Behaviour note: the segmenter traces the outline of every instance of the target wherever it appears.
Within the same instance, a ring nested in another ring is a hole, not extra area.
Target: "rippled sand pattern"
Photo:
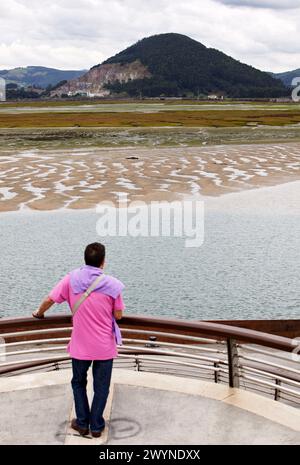
[[[171,200],[186,195],[197,194],[215,196],[234,191],[269,185],[274,185],[289,181],[300,179],[300,143],[291,144],[218,146],[198,148],[120,149],[101,149],[58,151],[24,151],[12,154],[8,152],[0,154],[0,211],[6,211],[27,208],[42,210],[65,208],[89,208],[104,200],[116,200],[121,192],[127,193],[130,200]]]

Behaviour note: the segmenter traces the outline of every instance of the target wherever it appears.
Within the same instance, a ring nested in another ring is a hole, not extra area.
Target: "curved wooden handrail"
[[[291,352],[295,349],[296,342],[289,338],[240,327],[230,326],[225,324],[205,321],[199,321],[152,317],[135,315],[125,315],[120,322],[121,327],[130,329],[134,332],[135,329],[141,329],[153,331],[161,331],[165,332],[167,337],[168,332],[178,334],[185,335],[210,337],[218,339],[232,339],[244,342],[266,346],[275,349]],[[5,333],[26,331],[53,328],[53,334],[55,334],[55,328],[71,327],[72,323],[72,319],[71,315],[52,315],[42,320],[38,320],[31,317],[5,318],[0,319],[0,336],[5,337]],[[21,340],[25,340],[23,336]]]

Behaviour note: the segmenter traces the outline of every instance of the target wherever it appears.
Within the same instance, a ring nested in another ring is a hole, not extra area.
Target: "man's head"
[[[84,256],[86,265],[97,267],[101,267],[104,265],[105,255],[105,247],[103,244],[95,242],[88,245],[85,250]]]

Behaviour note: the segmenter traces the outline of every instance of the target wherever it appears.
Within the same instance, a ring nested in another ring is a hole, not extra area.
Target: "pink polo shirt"
[[[73,318],[73,328],[70,342],[67,349],[71,357],[81,360],[104,360],[116,358],[118,354],[114,332],[113,334],[112,319],[114,310],[124,310],[124,304],[121,294],[115,299],[98,291],[94,291],[89,296],[79,307]],[[75,303],[83,294],[74,294],[70,284],[70,275],[66,275],[52,290],[48,297],[57,304],[67,301],[71,309]]]

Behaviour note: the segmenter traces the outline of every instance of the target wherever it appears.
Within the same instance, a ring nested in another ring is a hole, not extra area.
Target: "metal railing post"
[[[54,365],[54,371],[58,371],[60,368],[58,362],[55,362]]]
[[[281,390],[280,391],[281,382],[277,377],[275,381],[277,386],[279,386],[279,387],[275,389],[274,399],[275,401],[279,401],[280,400],[280,396]]]
[[[136,371],[140,371],[140,361],[137,354],[135,357],[136,369]]]
[[[235,340],[231,338],[228,338],[227,341],[228,366],[229,374],[229,386],[233,388],[239,388],[240,384],[239,370],[238,365],[238,354],[237,345]]]
[[[215,362],[214,363],[214,368],[216,368],[216,370],[214,372],[214,382],[217,383],[218,383],[219,373],[218,369],[219,367],[219,363]]]

